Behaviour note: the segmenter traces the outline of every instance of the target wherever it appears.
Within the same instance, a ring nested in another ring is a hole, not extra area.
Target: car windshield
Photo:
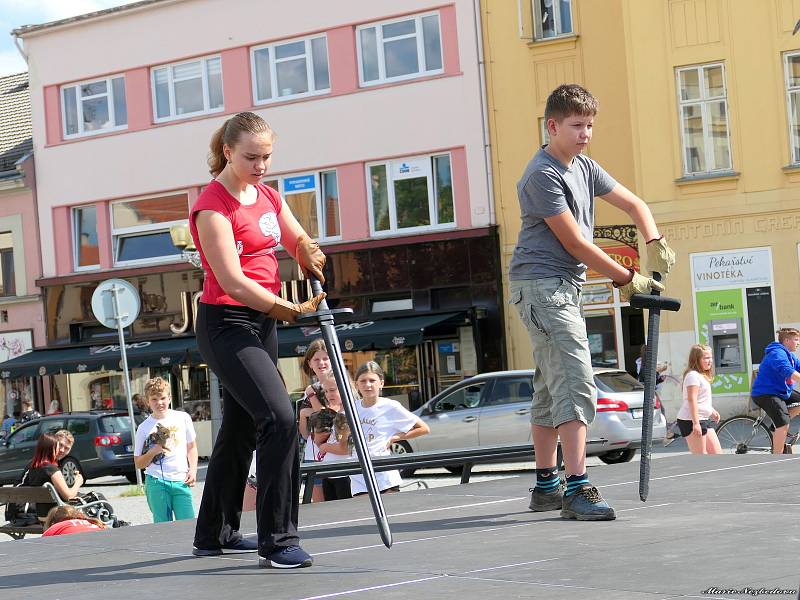
[[[606,372],[595,373],[594,378],[597,386],[601,391],[613,393],[631,392],[640,391],[644,389],[643,385],[627,372],[623,371],[604,371]]]
[[[117,433],[130,431],[130,419],[128,415],[111,415],[101,417],[99,420],[98,426],[101,433]],[[137,425],[144,421],[146,417],[135,413],[134,418]]]

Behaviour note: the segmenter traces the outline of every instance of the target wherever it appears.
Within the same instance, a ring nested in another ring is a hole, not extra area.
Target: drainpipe
[[[15,45],[17,49],[25,61],[27,66],[29,66],[28,56],[22,47],[20,39],[17,35],[13,35]]]
[[[496,225],[494,196],[493,189],[493,174],[491,144],[489,129],[487,90],[485,71],[485,63],[483,49],[483,43],[480,6],[480,0],[473,0],[473,10],[476,49],[478,60],[482,124],[482,136],[485,161],[487,196],[489,202],[490,218],[490,224]]]

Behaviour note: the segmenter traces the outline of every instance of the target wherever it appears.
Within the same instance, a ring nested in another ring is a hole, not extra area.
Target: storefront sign
[[[696,254],[691,255],[693,285],[694,289],[704,289],[722,287],[739,287],[752,284],[770,284],[772,277],[772,267],[770,250],[765,248]]]
[[[316,188],[314,175],[303,175],[305,176],[288,177],[283,180],[284,189],[284,193],[288,193],[308,191],[314,191]]]
[[[618,246],[612,246],[600,247],[609,257],[622,266],[627,269],[632,269],[636,271],[640,271],[640,263],[638,251],[634,248],[623,244]],[[588,269],[586,275],[589,280],[594,279],[605,278],[605,276],[598,273],[592,269]]]
[[[407,160],[395,161],[392,162],[392,180],[398,180],[419,177],[423,177],[427,176],[430,168],[430,159],[405,159]]]
[[[17,331],[0,333],[0,362],[4,362],[22,355],[32,350],[32,333],[29,329],[22,331]]]

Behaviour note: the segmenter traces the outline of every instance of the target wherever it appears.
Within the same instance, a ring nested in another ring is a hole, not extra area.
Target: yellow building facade
[[[499,226],[505,285],[520,223],[516,184],[531,156],[543,142],[542,120],[547,94],[562,82],[584,84],[601,102],[588,155],[648,203],[663,233],[677,253],[678,262],[668,281],[667,294],[683,299],[681,312],[662,315],[659,360],[670,364],[663,394],[671,418],[680,403],[680,382],[691,344],[706,343],[714,350],[717,375],[714,384],[715,405],[724,416],[746,410],[751,374],[778,327],[800,325],[800,35],[791,34],[800,15],[800,0],[741,1],[728,0],[484,0],[481,5],[496,213]],[[583,298],[593,360],[599,365],[617,366],[633,372],[646,316],[620,303],[617,294],[603,279],[590,279]],[[644,251],[642,239],[631,240],[630,219],[599,199],[595,217],[597,242],[619,260],[633,260],[631,245]],[[505,319],[509,368],[532,367],[530,342],[516,315],[507,310]]]

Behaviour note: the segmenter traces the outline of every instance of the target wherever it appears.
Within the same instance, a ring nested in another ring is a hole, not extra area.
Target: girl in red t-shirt
[[[297,527],[299,491],[299,464],[298,435],[292,406],[278,369],[276,321],[294,322],[299,314],[316,311],[324,293],[298,305],[281,299],[276,249],[279,244],[297,260],[304,272],[324,281],[325,257],[317,243],[308,236],[276,191],[260,183],[271,163],[274,135],[265,121],[257,114],[246,112],[230,117],[212,137],[209,164],[214,179],[195,201],[190,214],[190,228],[206,275],[197,320],[197,340],[200,353],[223,384],[223,419],[208,467],[202,501],[198,515],[193,554],[200,556],[222,555],[223,549],[238,551],[258,550],[262,563],[279,569],[311,566],[312,557],[300,548]],[[239,531],[243,494],[254,447],[256,452],[258,545],[242,537]]]

